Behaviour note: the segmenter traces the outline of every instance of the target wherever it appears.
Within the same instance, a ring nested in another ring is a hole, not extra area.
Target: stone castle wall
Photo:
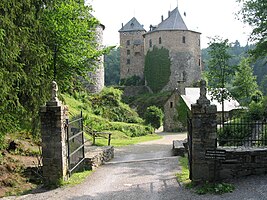
[[[163,47],[169,50],[170,54],[171,66],[171,74],[169,82],[164,88],[163,91],[169,91],[173,90],[178,87],[177,81],[184,82],[184,86],[191,86],[200,79],[201,73],[201,60],[200,37],[200,33],[186,30],[184,31],[177,30],[173,31],[156,31],[145,35],[145,43],[144,50],[145,54],[155,46],[159,48]],[[161,44],[159,43],[161,39]]]
[[[123,79],[136,75],[142,78],[143,78],[144,70],[144,48],[143,35],[146,31],[132,31],[130,32],[121,32],[120,35],[120,67],[120,79]]]
[[[91,82],[86,84],[86,88],[87,88],[89,92],[93,93],[97,93],[101,91],[104,87],[104,56],[101,56],[96,64],[96,69],[95,67],[94,71],[88,73],[88,75],[90,78]],[[100,44],[99,47],[100,50],[102,48],[103,38],[103,33],[104,27],[105,26],[101,25],[97,27],[96,30],[97,43]]]

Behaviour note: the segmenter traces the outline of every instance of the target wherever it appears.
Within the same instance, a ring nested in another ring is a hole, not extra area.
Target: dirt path
[[[170,134],[162,133],[163,139],[116,149],[115,158],[110,162],[102,166],[98,169],[81,184],[73,187],[59,188],[55,190],[36,194],[32,194],[19,197],[11,197],[3,199],[38,200],[66,200],[128,200],[172,200],[176,199],[183,200],[199,199],[207,200],[211,199],[213,200],[226,199],[233,200],[237,199],[242,200],[267,200],[267,176],[255,177],[250,177],[233,181],[237,189],[232,193],[226,194],[218,196],[214,195],[203,195],[201,196],[194,194],[191,190],[183,189],[176,180],[175,175],[179,170],[178,157],[171,157],[172,139],[183,139],[187,136],[184,134]]]

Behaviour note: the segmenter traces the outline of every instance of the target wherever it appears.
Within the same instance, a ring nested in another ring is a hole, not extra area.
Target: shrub
[[[251,131],[251,127],[249,123],[249,119],[248,118],[240,119],[242,118],[238,118],[230,121],[225,124],[224,123],[224,127],[219,129],[218,132],[219,142],[220,146],[227,146],[238,145],[242,145],[243,140],[245,140],[250,134],[252,130]]]
[[[150,124],[152,127],[157,129],[158,128],[162,125],[164,115],[161,109],[155,106],[151,106],[149,107],[148,107],[146,111],[144,116],[146,124]]]
[[[151,126],[147,126],[138,124],[132,124],[121,122],[111,122],[111,126],[112,125],[110,129],[113,130],[120,131],[126,134],[127,136],[132,137],[136,137],[143,136],[148,134],[152,134],[153,132],[153,128]]]
[[[140,76],[135,75],[128,78],[124,79],[121,79],[120,84],[120,85],[129,86],[137,86],[144,85],[144,80],[139,77]]]

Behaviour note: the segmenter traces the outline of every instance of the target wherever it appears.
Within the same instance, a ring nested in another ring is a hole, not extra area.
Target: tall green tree
[[[233,88],[231,92],[232,92],[233,96],[239,100],[242,104],[247,106],[250,103],[252,94],[258,89],[257,81],[256,80],[256,76],[253,75],[253,70],[249,63],[251,63],[249,58],[243,58],[241,61],[239,66],[238,67],[233,80]]]
[[[227,89],[226,91],[226,84],[229,83],[234,74],[234,70],[232,66],[229,66],[229,60],[231,57],[229,53],[230,44],[229,43],[227,39],[225,40],[220,39],[222,38],[214,37],[216,38],[212,38],[209,44],[209,54],[210,58],[208,62],[208,68],[206,72],[206,76],[208,80],[208,85],[210,89],[213,98],[217,99],[218,101],[222,103],[222,112],[224,113],[224,101],[225,99],[229,99],[231,97]],[[223,115],[223,121],[224,119],[224,114]]]
[[[256,42],[256,47],[252,52],[255,58],[264,57],[267,55],[267,23],[266,25],[267,17],[267,1],[265,0],[235,0],[240,3],[241,3],[242,7],[239,13],[241,16],[241,20],[246,23],[253,27],[253,30],[250,38],[251,40]]]
[[[111,50],[109,54],[105,55],[104,61],[105,69],[105,85],[109,86],[112,85],[118,85],[120,80],[120,49],[118,48],[114,48],[116,49]]]
[[[84,0],[0,0],[0,85],[0,149],[1,147],[1,137],[4,133],[18,129],[30,129],[36,135],[39,121],[38,114],[39,106],[49,99],[50,86],[51,82],[54,78],[54,64],[56,64],[56,79],[59,83],[59,87],[64,91],[68,90],[81,80],[76,77],[86,75],[89,70],[94,67],[95,62],[104,51],[100,50],[96,41],[95,29],[99,22],[91,15],[92,8],[84,5]]]
[[[46,38],[45,44],[48,46],[50,54],[53,55],[53,59],[49,65],[53,67],[54,73],[54,77],[63,90],[71,90],[76,82],[78,76],[87,77],[87,72],[91,71],[94,67],[94,63],[103,52],[100,49],[96,39],[97,39],[96,29],[99,24],[98,20],[91,15],[92,8],[83,4],[86,3],[82,0],[57,0],[49,2],[43,11],[43,17],[41,21],[43,27],[45,28]]]

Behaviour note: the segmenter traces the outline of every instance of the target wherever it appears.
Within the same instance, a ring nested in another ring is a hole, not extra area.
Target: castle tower
[[[164,20],[162,16],[162,22],[155,27],[151,26],[150,31],[144,34],[144,54],[146,55],[148,51],[152,51],[154,46],[160,48],[164,48],[169,50],[169,57],[171,61],[171,74],[169,78],[169,82],[167,84],[162,90],[165,91],[172,91],[176,88],[186,87],[191,86],[195,83],[200,80],[201,76],[201,64],[202,64],[201,60],[200,37],[201,33],[189,30],[188,29],[181,16],[177,7],[174,10],[168,13],[168,18]]]
[[[88,77],[89,75],[90,79],[91,82],[86,84],[86,87],[88,91],[92,93],[96,93],[101,92],[104,87],[104,56],[102,55],[97,62],[96,65],[95,69],[91,72],[89,72]],[[99,45],[98,49],[102,48],[103,40],[103,32],[105,28],[105,26],[101,24],[96,28],[96,36],[97,42]]]
[[[146,31],[143,27],[137,20],[134,16],[130,21],[119,30],[120,36],[120,79],[125,79],[131,77],[135,75],[141,77],[139,78],[143,79],[144,73],[144,42],[143,35]]]

